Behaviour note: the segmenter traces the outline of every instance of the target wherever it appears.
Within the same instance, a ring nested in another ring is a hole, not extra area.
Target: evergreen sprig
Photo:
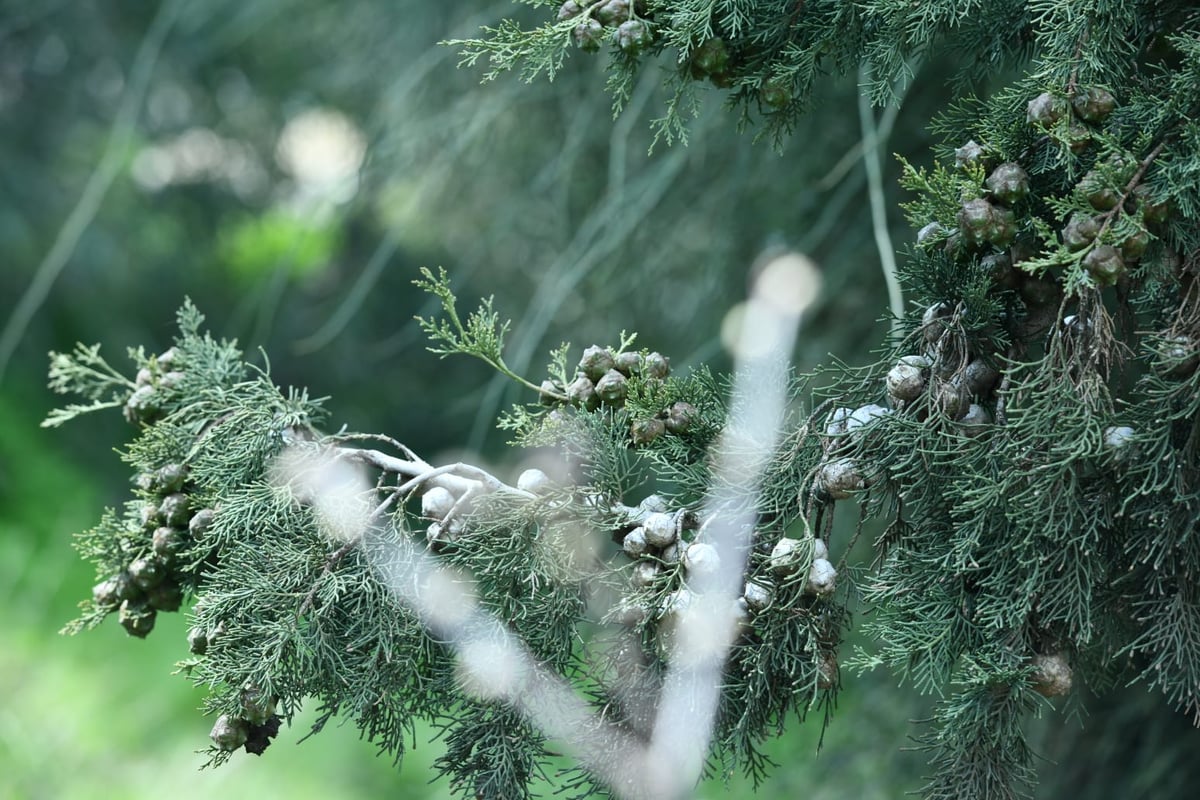
[[[81,548],[106,578],[72,630],[97,624],[115,612],[133,635],[148,635],[155,615],[192,603],[191,652],[179,668],[209,692],[203,709],[217,717],[209,763],[222,764],[239,746],[260,754],[304,702],[323,708],[314,731],[334,715],[346,715],[398,761],[417,717],[445,726],[453,752],[441,764],[455,786],[497,797],[520,796],[548,756],[533,728],[514,738],[512,710],[473,697],[449,648],[389,587],[386,553],[424,540],[442,563],[470,575],[482,609],[506,625],[541,663],[573,681],[622,726],[644,727],[646,710],[632,706],[626,678],[606,678],[582,632],[601,623],[589,613],[590,597],[602,590],[614,598],[605,635],[636,636],[639,681],[661,679],[671,652],[667,610],[687,585],[685,546],[704,541],[694,511],[704,494],[707,452],[725,414],[721,386],[707,373],[668,377],[665,357],[629,350],[633,335],[623,335],[618,349],[584,356],[595,359],[626,355],[625,397],[594,406],[583,401],[530,415],[581,465],[574,477],[558,487],[530,483],[536,490],[508,487],[468,464],[433,467],[388,438],[319,433],[320,409],[301,392],[282,393],[266,373],[243,364],[235,347],[198,332],[199,314],[186,305],[174,349],[140,364],[165,364],[180,375],[150,374],[154,402],[131,407],[138,434],[124,456],[138,479],[124,514],[110,512]],[[760,740],[777,729],[788,713],[827,704],[835,687],[831,663],[845,619],[801,581],[788,583],[764,620],[765,639],[744,641],[718,731],[720,757],[761,770]],[[338,508],[374,508],[359,534],[338,523],[310,481],[316,466],[293,471],[293,453],[369,466],[377,479],[338,501]],[[670,549],[655,545],[634,563],[594,542],[580,546],[580,530],[625,538],[645,519],[673,508],[683,536]],[[487,303],[464,324],[429,322],[448,348],[499,347],[496,318]],[[665,415],[671,426],[657,441],[631,441],[631,424]],[[631,507],[621,501],[642,494],[648,481],[672,495]],[[778,538],[798,509],[772,509],[771,539]],[[597,788],[586,770],[574,784],[582,791]],[[399,454],[352,446],[373,439]],[[811,615],[806,633],[784,623]],[[551,364],[565,381],[565,350]],[[432,501],[439,491],[458,499],[448,507]],[[160,587],[169,587],[174,602],[158,602]],[[431,287],[454,305],[444,281]],[[405,506],[413,495],[423,495],[419,512]]]
[[[100,354],[99,345],[87,346],[79,344],[71,354],[51,353],[51,363],[49,375],[49,387],[59,393],[75,393],[91,400],[90,404],[72,404],[53,411],[43,423],[43,427],[56,427],[81,415],[123,405],[129,393],[134,387],[133,383],[109,365]]]
[[[444,318],[437,320],[417,317],[418,324],[436,346],[430,347],[429,351],[442,356],[458,353],[475,356],[508,377],[535,390],[539,388],[515,373],[505,363],[503,357],[504,338],[510,327],[510,321],[501,322],[498,315],[492,308],[492,298],[485,299],[478,309],[470,313],[464,323],[457,313],[456,300],[446,272],[442,267],[436,277],[428,268],[421,268],[423,278],[414,281],[415,285],[441,300]],[[566,399],[557,394],[557,399]]]
[[[811,109],[814,87],[827,75],[854,72],[862,61],[876,65],[869,90],[876,101],[888,100],[913,72],[912,63],[943,46],[963,55],[961,72],[953,79],[965,87],[996,69],[996,65],[1012,63],[1029,54],[1033,10],[1025,2],[982,3],[968,8],[949,2],[908,4],[889,2],[849,4],[832,0],[799,3],[738,0],[657,0],[527,3],[551,11],[528,28],[513,19],[483,30],[481,37],[447,42],[461,49],[464,66],[487,61],[486,81],[518,68],[526,81],[545,74],[552,79],[572,51],[608,53],[608,89],[618,110],[643,65],[655,58],[666,63],[668,91],[664,115],[653,122],[658,138],[686,141],[687,120],[698,108],[697,82],[708,82],[725,91],[743,122],[761,121],[764,134],[780,145],[800,115]],[[631,22],[645,26],[637,37],[622,36],[619,25]]]

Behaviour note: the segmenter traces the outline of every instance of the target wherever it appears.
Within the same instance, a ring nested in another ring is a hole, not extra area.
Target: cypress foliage
[[[1184,2],[752,2],[748,0],[612,0],[588,3],[527,0],[531,22],[508,22],[460,46],[467,63],[549,77],[576,51],[610,59],[609,89],[619,110],[639,69],[660,63],[675,93],[655,126],[665,142],[682,140],[702,82],[721,88],[741,120],[782,145],[821,76],[871,66],[870,95],[885,102],[915,62],[945,48],[961,54],[960,99],[931,123],[943,140],[932,168],[905,167],[914,238],[900,276],[917,309],[902,320],[877,363],[793,378],[791,414],[751,508],[754,523],[737,635],[725,658],[709,762],[763,774],[761,743],[797,714],[831,712],[845,667],[882,668],[940,699],[919,740],[931,767],[926,798],[1028,797],[1038,781],[1027,721],[1047,707],[1131,682],[1157,691],[1165,705],[1200,722],[1200,369],[1200,135],[1200,11]],[[701,370],[682,377],[624,333],[614,347],[555,351],[545,376],[516,376],[503,362],[504,325],[489,304],[461,319],[445,274],[426,273],[421,285],[443,301],[443,316],[423,323],[438,352],[474,355],[541,394],[501,419],[518,445],[558,448],[565,470],[553,479],[530,473],[512,487],[470,465],[435,467],[385,436],[320,433],[321,405],[245,365],[235,346],[203,335],[198,311],[185,304],[176,349],[161,356],[132,351],[137,378],[124,378],[91,347],[52,357],[51,385],[89,400],[51,415],[52,425],[90,411],[121,407],[139,433],[124,456],[135,476],[132,500],[79,540],[102,579],[73,631],[115,615],[133,636],[149,634],[155,615],[191,602],[195,625],[184,672],[210,689],[215,763],[240,747],[259,753],[303,701],[349,717],[396,759],[416,717],[446,725],[449,751],[439,766],[466,796],[520,798],[547,762],[546,732],[529,723],[529,703],[471,682],[454,653],[478,640],[451,637],[400,592],[386,553],[419,546],[472,579],[478,607],[632,741],[651,741],[655,699],[678,652],[676,621],[708,546],[702,503],[714,480],[710,456],[728,413],[728,380]],[[310,485],[279,465],[297,451],[362,465],[378,482],[345,502],[364,506],[359,529],[345,531]],[[871,564],[846,564],[850,544],[828,541],[835,514],[886,521]],[[604,763],[584,763],[566,787],[643,796],[611,781]],[[843,653],[842,637],[861,603],[872,647]]]

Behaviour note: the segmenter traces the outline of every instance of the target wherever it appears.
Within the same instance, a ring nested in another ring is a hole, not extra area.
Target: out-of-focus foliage
[[[341,412],[396,432],[436,410],[441,426],[471,425],[476,446],[506,400],[496,381],[446,403],[431,384],[469,386],[492,377],[473,365],[438,364],[432,378],[412,318],[422,303],[407,284],[419,264],[445,264],[468,293],[491,295],[514,312],[513,367],[520,372],[569,331],[576,340],[603,339],[614,328],[637,326],[653,347],[706,360],[715,354],[719,316],[744,292],[746,269],[762,247],[779,240],[809,252],[826,268],[829,289],[824,309],[812,315],[805,347],[808,362],[829,350],[827,335],[863,342],[879,315],[877,297],[854,275],[871,274],[875,256],[862,227],[867,211],[855,148],[859,136],[852,81],[822,89],[821,104],[782,157],[734,132],[715,102],[694,127],[691,146],[648,155],[648,121],[664,104],[652,74],[636,86],[625,114],[614,124],[592,60],[571,58],[551,88],[504,82],[479,88],[477,75],[455,69],[458,53],[436,41],[466,34],[510,11],[505,3],[350,2],[331,7],[298,0],[267,0],[251,5],[209,0],[183,5],[155,59],[117,175],[15,350],[7,375],[34,365],[45,350],[77,339],[96,340],[88,321],[103,317],[102,341],[120,348],[132,341],[165,342],[173,309],[185,293],[210,310],[219,331],[271,351],[281,379],[323,375],[356,405]],[[4,18],[0,102],[10,156],[0,166],[0,232],[9,266],[0,277],[0,314],[14,307],[55,243],[104,151],[155,9],[149,6],[10,3]],[[898,149],[919,154],[925,133],[910,124]],[[405,376],[402,403],[384,377]],[[917,97],[911,119],[924,117]]]

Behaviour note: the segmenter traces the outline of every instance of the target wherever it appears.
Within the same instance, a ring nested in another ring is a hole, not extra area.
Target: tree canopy
[[[259,754],[304,701],[345,716],[398,760],[417,718],[444,725],[447,753],[438,763],[457,792],[480,797],[525,797],[563,739],[581,760],[556,779],[570,791],[640,797],[680,795],[702,774],[768,772],[762,745],[788,724],[827,725],[848,677],[881,669],[934,700],[917,740],[929,763],[923,797],[1025,797],[1088,773],[1098,791],[1184,792],[1189,736],[1166,741],[1093,726],[1148,707],[1118,690],[1128,684],[1155,690],[1155,731],[1199,719],[1195,532],[1200,516],[1200,322],[1196,278],[1200,17],[1190,3],[869,3],[672,0],[529,3],[519,14],[449,43],[493,80],[510,70],[569,82],[566,109],[531,117],[511,108],[520,85],[498,79],[467,97],[503,96],[462,121],[525,136],[454,135],[446,170],[492,161],[503,146],[541,166],[558,195],[541,208],[561,239],[524,224],[523,211],[473,202],[480,186],[423,189],[422,214],[464,202],[461,254],[498,245],[533,261],[563,251],[509,327],[498,311],[522,286],[463,314],[449,273],[425,271],[418,284],[430,295],[415,323],[439,354],[482,357],[514,388],[485,395],[486,417],[498,416],[502,395],[518,400],[498,425],[543,461],[508,483],[477,464],[429,461],[410,438],[324,428],[328,406],[246,362],[235,343],[210,337],[195,306],[184,304],[173,349],[133,349],[129,376],[88,346],[52,357],[51,388],[83,396],[47,422],[119,408],[137,431],[123,456],[135,478],[131,497],[80,540],[100,579],[76,627],[91,627],[113,614],[132,636],[150,634],[156,615],[191,604],[192,631],[181,669],[209,691],[214,763],[242,748]],[[823,128],[822,85],[840,75],[859,80],[866,99],[896,104],[935,64],[953,93],[931,117],[931,154],[902,162],[912,245],[891,245],[878,151],[896,116],[859,105],[858,129],[875,247],[888,279],[893,325],[868,363],[786,372],[791,326],[823,317],[808,285],[838,282],[840,244],[810,233],[820,270],[785,246],[767,250],[752,271],[742,317],[729,316],[734,368],[669,357],[642,344],[666,340],[672,313],[721,308],[702,296],[739,283],[685,263],[696,220],[720,220],[730,201],[706,185],[766,179],[772,163],[695,158],[699,136],[731,119],[706,111],[720,94],[738,121],[790,153],[803,133]],[[584,144],[597,119],[574,99],[599,93],[596,71],[570,69],[578,54],[599,61],[616,111],[606,175],[591,164]],[[594,285],[602,297],[631,297],[638,335],[610,331],[573,292]],[[1098,716],[1059,750],[1030,739],[1035,716],[1092,711]],[[552,317],[576,304],[581,339],[553,350],[543,372],[532,363]],[[691,188],[672,229],[650,224],[667,193]],[[642,139],[632,133],[632,111],[655,102],[663,110]],[[546,168],[544,119],[563,124],[561,144]],[[385,128],[366,147],[393,153],[395,131]],[[639,267],[592,267],[616,252]],[[1037,770],[1037,750],[1059,754],[1059,766]],[[1121,752],[1121,764],[1089,761],[1088,752]],[[654,152],[630,156],[633,140]]]

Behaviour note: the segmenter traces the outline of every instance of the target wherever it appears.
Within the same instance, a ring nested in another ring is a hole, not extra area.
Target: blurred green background
[[[521,392],[469,359],[441,361],[426,351],[412,315],[434,309],[410,284],[420,266],[447,266],[465,303],[493,294],[500,314],[514,318],[508,362],[519,373],[538,377],[552,345],[613,343],[621,329],[640,331],[640,344],[670,354],[675,367],[727,364],[718,340],[723,316],[745,293],[747,269],[764,249],[786,245],[809,254],[823,270],[824,292],[804,323],[794,360],[807,369],[832,354],[859,363],[884,336],[885,291],[871,229],[854,80],[831,80],[781,155],[739,131],[715,90],[694,122],[689,146],[650,148],[649,120],[664,112],[657,69],[648,69],[623,115],[613,121],[600,60],[574,56],[552,85],[509,78],[481,87],[478,72],[456,69],[456,50],[437,44],[519,12],[510,2],[411,0],[193,0],[0,0],[0,440],[0,797],[12,798],[411,797],[446,797],[444,783],[429,783],[439,746],[422,730],[399,772],[351,727],[332,728],[302,744],[303,717],[260,759],[239,754],[221,770],[198,771],[211,722],[196,713],[201,694],[171,670],[184,651],[185,618],[165,616],[147,641],[129,639],[115,623],[75,638],[56,635],[96,579],[71,549],[71,537],[124,497],[128,481],[114,452],[129,432],[117,413],[47,432],[37,425],[57,401],[45,388],[46,352],[97,341],[119,363],[127,346],[167,347],[177,307],[189,295],[207,315],[213,332],[269,354],[276,381],[330,396],[331,426],[389,433],[432,459],[453,451],[502,465],[513,457],[491,422]],[[901,748],[927,704],[883,675],[845,676],[847,687],[818,756],[819,714],[771,745],[778,767],[761,790],[767,796],[892,798],[917,785],[922,758]],[[881,151],[928,163],[925,121],[949,97],[936,61],[922,69]],[[899,246],[912,236],[896,210],[895,163],[884,158],[890,227]],[[705,797],[746,796],[751,784],[736,775],[704,786]]]

